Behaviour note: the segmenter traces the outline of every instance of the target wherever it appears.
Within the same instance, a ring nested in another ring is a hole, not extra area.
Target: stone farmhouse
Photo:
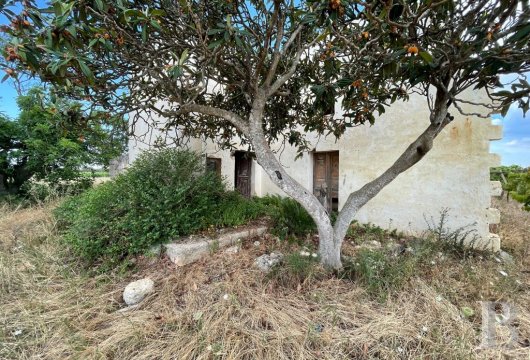
[[[429,228],[428,220],[438,221],[442,209],[448,209],[449,218],[447,225],[450,230],[470,225],[475,228],[480,244],[496,251],[500,248],[500,237],[490,232],[501,219],[498,210],[491,207],[491,197],[501,195],[501,183],[489,181],[489,167],[500,165],[500,156],[489,152],[490,141],[502,139],[502,127],[492,124],[490,119],[460,115],[453,110],[454,120],[435,141],[433,148],[420,162],[402,174],[360,210],[356,218],[360,223],[371,223],[386,229],[397,229],[408,234],[420,234]],[[280,144],[276,145],[277,155],[287,172],[302,185],[313,192],[329,210],[340,210],[350,193],[358,189],[388,168],[406,148],[427,126],[429,115],[427,102],[424,98],[413,95],[408,102],[394,104],[372,126],[366,125],[349,129],[341,139],[310,136],[313,149],[296,160],[296,149]],[[238,151],[219,150],[214,143],[192,138],[185,147],[204,154],[208,168],[224,177],[229,187],[236,189],[246,196],[283,195],[249,153],[242,149]],[[133,162],[140,152],[165,139],[162,134],[141,123],[135,127],[136,138],[130,140],[127,163]],[[473,92],[467,96],[471,101],[480,102],[481,93]],[[466,112],[478,112],[476,108],[470,105],[463,107]]]

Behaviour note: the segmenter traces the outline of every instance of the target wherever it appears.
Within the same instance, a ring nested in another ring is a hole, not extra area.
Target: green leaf
[[[433,58],[431,54],[425,51],[420,51],[419,54],[422,59],[429,64],[431,64],[433,62]]]
[[[208,45],[208,49],[214,49],[221,45],[224,41],[224,39],[219,39],[221,40],[218,40],[209,44]]]
[[[100,40],[97,38],[92,39],[89,43],[89,48],[91,48]]]
[[[145,42],[147,41],[147,26],[143,25],[145,26],[142,26],[142,31],[141,33],[142,41]]]
[[[329,29],[326,29],[322,34],[317,37],[316,41],[319,42],[325,40],[326,36],[330,35],[329,34]]]
[[[505,90],[501,90],[503,91],[499,91],[492,94],[492,95],[497,96],[511,96],[512,94],[512,92]]]
[[[238,35],[235,35],[234,40],[235,38],[236,45],[239,47],[244,47],[243,43]]]
[[[210,29],[207,31],[207,35],[211,35],[218,34],[224,32],[224,29],[214,28],[215,29]]]
[[[189,57],[189,53],[188,49],[185,49],[182,53],[180,58],[178,62],[179,65],[182,66],[188,58]]]
[[[0,82],[3,83],[8,79],[10,75],[9,74],[5,74]]]
[[[160,25],[157,21],[153,20],[151,20],[150,23],[153,27],[160,31],[162,31],[162,29]]]
[[[79,59],[78,58],[78,62],[81,69],[84,75],[88,78],[90,83],[93,83],[94,79],[94,76],[91,70],[90,69],[83,60]]]
[[[338,80],[336,83],[337,86],[343,88],[349,86],[353,83],[354,80],[350,78],[345,78]]]
[[[150,14],[152,15],[150,16],[160,17],[165,15],[167,13],[163,10],[159,9],[154,9],[152,10],[151,10]]]
[[[104,10],[104,5],[102,1],[103,0],[95,0],[97,9],[101,11]]]
[[[508,43],[511,42],[516,42],[526,37],[530,34],[530,23],[528,23],[516,32],[508,41]]]

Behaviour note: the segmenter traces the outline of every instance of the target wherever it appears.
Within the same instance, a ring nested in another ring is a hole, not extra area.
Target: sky
[[[530,166],[530,112],[527,113],[525,119],[521,110],[513,106],[504,118],[499,115],[493,116],[493,123],[503,125],[503,139],[491,142],[490,151],[501,155],[502,165],[510,165],[514,164],[526,167]],[[13,85],[12,81],[9,80],[0,84],[0,113],[5,114],[11,118],[16,118],[19,111],[16,104],[17,93]],[[6,19],[0,15],[0,25],[8,23]],[[36,2],[41,5],[44,4],[44,0],[40,0]],[[4,76],[0,73],[0,79]],[[488,121],[486,118],[482,121]]]

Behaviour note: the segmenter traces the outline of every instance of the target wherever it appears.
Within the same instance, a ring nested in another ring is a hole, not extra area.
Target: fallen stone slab
[[[356,246],[354,247],[357,249],[362,249],[375,250],[380,249],[382,248],[382,244],[378,241],[374,240],[370,241],[369,241]]]
[[[178,266],[183,266],[194,262],[206,255],[217,250],[228,246],[235,245],[240,241],[251,237],[263,235],[268,229],[265,225],[260,227],[250,228],[242,230],[237,230],[224,233],[215,238],[206,238],[206,237],[195,239],[194,242],[182,243],[171,243],[165,245],[166,254],[171,261]]]
[[[141,302],[146,296],[154,291],[154,281],[148,278],[143,279],[129,283],[126,287],[123,294],[123,298],[125,302],[128,306],[135,305]]]

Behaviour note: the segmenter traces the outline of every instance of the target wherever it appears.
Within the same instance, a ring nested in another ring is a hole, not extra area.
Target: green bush
[[[199,155],[189,152],[166,149],[143,153],[125,173],[78,196],[69,198],[57,209],[55,214],[61,227],[65,230],[63,238],[76,252],[91,263],[102,262],[112,266],[128,256],[144,252],[151,246],[178,238],[212,226],[232,226],[242,224],[261,215],[262,206],[254,200],[247,200],[238,194],[227,192],[222,179],[214,173],[205,171],[204,162]]]
[[[390,292],[401,289],[405,284],[414,274],[417,264],[417,258],[409,255],[402,255],[398,257],[393,257],[381,250],[362,249],[356,254],[355,258],[345,262],[342,272],[342,276],[360,282],[366,289],[368,293],[383,301],[385,300]]]
[[[530,211],[530,168],[522,168],[516,165],[510,166],[503,166],[491,169],[491,179],[502,181],[504,190],[515,200],[522,203],[525,210]],[[502,172],[503,176],[500,176]]]
[[[273,232],[282,238],[295,237],[302,237],[314,232],[316,230],[316,226],[313,220],[306,210],[297,202],[291,198],[281,197],[277,195],[267,196],[261,199],[261,202],[267,207],[273,223]]]
[[[94,179],[86,177],[80,177],[68,181],[50,182],[44,181],[38,182],[30,180],[27,181],[20,187],[29,203],[39,203],[49,201],[67,196],[77,195],[92,187]]]
[[[229,192],[224,194],[221,200],[222,205],[220,208],[218,221],[213,224],[219,227],[226,226],[237,226],[245,224],[250,220],[258,218],[266,213],[266,208],[259,198],[248,199],[244,197],[237,192]]]

